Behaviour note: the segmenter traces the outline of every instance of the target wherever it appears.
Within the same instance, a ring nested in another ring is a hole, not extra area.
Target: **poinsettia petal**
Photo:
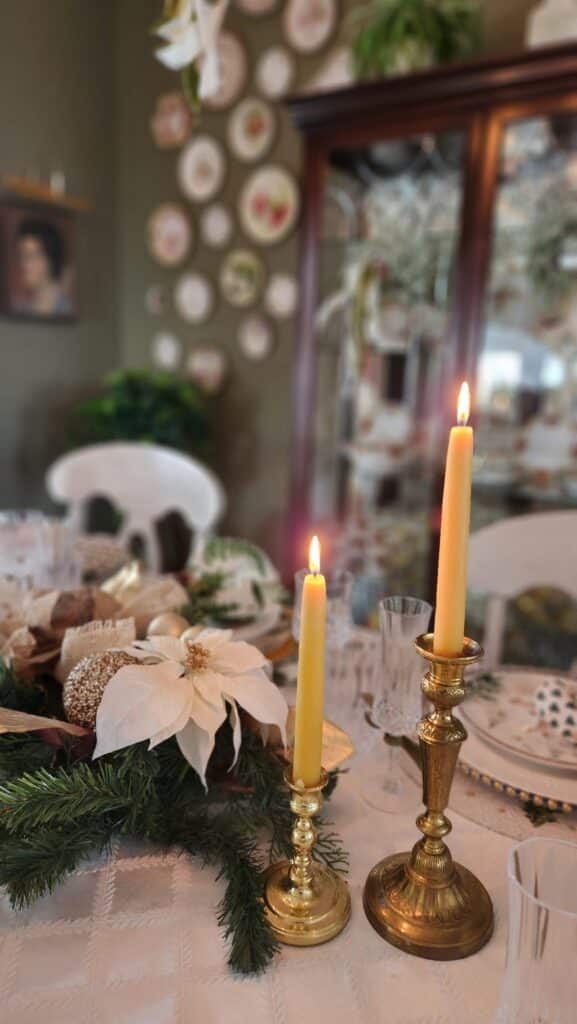
[[[206,779],[206,769],[211,753],[214,748],[215,734],[226,718],[226,708],[223,701],[220,708],[209,706],[197,695],[190,718],[185,727],[176,734],[176,738],[182,753],[198,774],[204,787],[207,788]]]
[[[222,692],[228,697],[234,700],[254,718],[261,723],[278,726],[286,746],[286,725],[288,713],[288,707],[285,700],[277,686],[268,679],[264,672],[258,670],[251,673],[232,677],[222,675],[221,680]]]
[[[195,640],[208,650],[211,655],[220,647],[225,643],[229,641],[233,634],[232,630],[205,628],[198,635]]]
[[[131,665],[121,668],[106,686],[97,714],[96,725],[97,745],[92,757],[97,758],[105,754],[150,738],[176,721],[190,696],[192,688],[189,680],[182,676],[180,665],[170,662],[161,662],[154,665]]]
[[[155,636],[136,643],[135,647],[148,655],[155,656],[176,662],[181,662],[184,653],[183,646],[179,638],[171,636]]]
[[[193,687],[189,685],[187,699],[175,721],[172,722],[151,737],[149,745],[150,751],[155,747],[181,730],[186,724],[190,716],[191,709],[194,699],[194,692]]]
[[[172,70],[179,70],[188,66],[198,55],[200,51],[200,40],[197,29],[191,24],[187,29],[178,34],[178,38],[155,51],[156,58],[167,67]]]
[[[240,752],[242,736],[240,717],[237,706],[234,700],[230,700],[229,720],[231,725],[233,735],[234,757],[231,765],[231,769],[235,766]]]
[[[222,643],[215,652],[210,664],[215,670],[224,674],[235,675],[262,668],[267,662],[266,657],[254,646],[243,641]]]
[[[223,674],[207,669],[194,676],[193,684],[196,692],[202,700],[211,705],[219,708],[223,705],[222,686]]]

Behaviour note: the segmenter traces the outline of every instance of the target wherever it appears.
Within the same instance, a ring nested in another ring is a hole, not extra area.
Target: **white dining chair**
[[[498,666],[501,659],[507,602],[531,588],[539,586],[553,586],[577,601],[577,511],[568,510],[529,514],[498,521],[472,534],[470,540],[468,580],[468,590],[484,593],[488,598],[485,625],[484,646],[485,652],[484,667],[492,669]]]
[[[46,485],[52,499],[67,506],[70,519],[79,529],[83,527],[87,502],[96,497],[106,497],[124,516],[119,539],[127,545],[131,537],[138,535],[146,542],[148,563],[151,569],[159,571],[162,563],[160,545],[154,522],[171,511],[179,512],[194,531],[194,549],[201,549],[205,539],[212,531],[224,512],[226,505],[224,490],[215,475],[201,463],[189,456],[165,447],[141,443],[112,442],[77,449],[59,458],[47,471]]]

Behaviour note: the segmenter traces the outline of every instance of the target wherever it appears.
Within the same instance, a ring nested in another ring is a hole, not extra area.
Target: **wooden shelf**
[[[92,209],[91,202],[81,197],[76,197],[63,193],[56,192],[51,189],[50,185],[13,175],[5,175],[2,179],[2,193],[6,196],[22,199],[76,212],[85,212]]]

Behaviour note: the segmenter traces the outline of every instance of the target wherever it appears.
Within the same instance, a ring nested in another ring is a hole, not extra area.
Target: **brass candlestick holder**
[[[322,805],[322,792],[328,781],[328,774],[322,769],[319,784],[314,787],[297,786],[292,780],[292,767],[285,770],[285,781],[291,792],[290,806],[296,818],[292,834],[294,853],[291,860],[271,865],[266,873],[264,895],[266,915],[277,939],[282,943],[299,946],[311,946],[329,941],[342,931],[350,917],[350,898],[347,883],[330,868],[312,860],[312,850],[318,835],[312,821],[318,814]]]
[[[412,954],[435,960],[453,960],[471,955],[487,942],[493,931],[493,911],[489,895],[477,878],[463,866],[455,863],[443,839],[453,827],[445,814],[460,747],[468,735],[461,722],[453,717],[453,709],[465,698],[464,673],[466,668],[480,659],[483,653],[479,643],[465,638],[462,655],[453,659],[433,654],[433,634],[425,634],[416,640],[416,649],[430,664],[422,684],[423,693],[433,703],[433,710],[420,721],[418,730],[422,759],[424,813],[417,818],[417,826],[424,835],[411,851],[390,856],[374,866],[367,879],[364,892],[364,906],[367,917],[377,932],[389,942]]]

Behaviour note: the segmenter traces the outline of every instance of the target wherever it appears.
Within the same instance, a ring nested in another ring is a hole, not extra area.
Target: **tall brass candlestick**
[[[311,946],[329,941],[342,931],[350,917],[350,898],[347,883],[330,868],[313,860],[312,851],[317,835],[313,820],[319,813],[322,803],[322,792],[328,781],[327,773],[321,768],[321,778],[318,785],[305,787],[292,781],[292,767],[285,771],[285,781],[291,792],[291,807],[296,819],[292,834],[293,854],[291,860],[271,865],[266,874],[264,895],[265,911],[276,938],[285,944],[301,946]]]
[[[417,818],[417,825],[423,835],[410,852],[392,855],[374,866],[367,879],[364,892],[364,906],[367,917],[377,932],[389,942],[415,955],[436,960],[453,960],[471,955],[487,942],[493,931],[493,912],[490,898],[484,887],[468,869],[454,862],[444,839],[453,827],[445,814],[460,747],[468,735],[461,722],[453,717],[453,710],[465,697],[464,678],[465,668],[482,658],[482,649],[475,641],[465,638],[461,655],[453,658],[433,654],[433,634],[425,634],[416,641],[417,650],[430,664],[422,684],[423,693],[433,703],[433,710],[420,721],[418,730],[422,759],[424,813]]]

